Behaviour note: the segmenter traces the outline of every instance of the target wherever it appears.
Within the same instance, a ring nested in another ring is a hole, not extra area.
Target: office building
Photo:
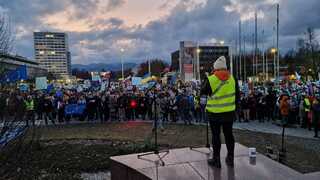
[[[180,51],[178,50],[172,53],[171,54],[171,71],[175,71],[173,72],[179,71],[179,55]]]
[[[41,67],[47,69],[49,73],[51,73],[58,78],[62,78],[67,77],[71,74],[71,55],[69,51],[68,42],[68,37],[66,33],[54,32],[34,32],[34,38],[35,58]]]
[[[213,62],[221,56],[225,56],[227,60],[227,64],[229,67],[230,63],[229,47],[223,44],[217,43],[198,43],[190,41],[184,41],[180,43],[180,50],[176,51],[171,54],[171,67],[172,71],[179,72],[180,78],[184,81],[189,81],[194,79],[198,80],[205,76],[205,72],[211,72],[213,69]]]

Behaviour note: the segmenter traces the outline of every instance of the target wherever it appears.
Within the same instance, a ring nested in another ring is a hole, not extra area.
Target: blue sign
[[[21,90],[19,91],[26,92],[30,89],[29,88],[28,84],[20,84],[19,89]]]
[[[4,147],[6,144],[15,139],[24,133],[26,129],[26,126],[17,126],[19,127],[11,128],[10,128],[6,131],[5,132],[0,138],[0,148]]]
[[[142,78],[140,77],[132,77],[132,85],[137,86],[141,84]]]
[[[26,65],[23,65],[14,70],[12,70],[4,74],[5,75],[1,78],[1,82],[5,82],[10,83],[15,82],[21,80],[26,80],[27,78],[27,69]]]
[[[85,104],[70,104],[66,106],[65,109],[65,115],[81,115],[85,112],[86,106]]]

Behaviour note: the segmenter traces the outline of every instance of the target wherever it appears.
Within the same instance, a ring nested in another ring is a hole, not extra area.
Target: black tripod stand
[[[284,122],[282,124],[282,135],[281,146],[281,150],[279,151],[279,155],[278,159],[279,157],[279,162],[283,162],[286,158],[286,154],[285,141],[284,143],[285,137],[285,129],[287,124],[288,123]]]
[[[197,149],[195,148],[197,147],[190,147],[190,150],[196,151],[202,153],[207,154],[207,155],[211,153],[210,145],[209,140],[209,123],[206,116],[205,115],[206,129],[206,148],[210,149],[209,150],[209,152],[204,152]]]
[[[158,104],[156,97],[156,93],[154,89],[153,96],[154,114],[154,129],[153,129],[155,141],[154,146],[154,151],[152,152],[142,154],[138,155],[138,159],[146,160],[147,161],[156,163],[157,167],[158,166],[159,162],[161,166],[165,166],[165,164],[163,160],[163,158],[169,154],[169,150],[165,150],[159,151],[158,140],[158,124],[157,107],[157,102]],[[154,161],[143,157],[147,156],[150,155],[156,155],[158,158],[158,160]],[[163,155],[162,156],[159,154],[163,153]]]

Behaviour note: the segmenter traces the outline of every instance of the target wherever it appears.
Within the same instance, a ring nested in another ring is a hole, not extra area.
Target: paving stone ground
[[[265,133],[276,134],[281,135],[282,133],[282,127],[281,127],[277,125],[272,122],[266,122],[260,123],[257,121],[251,121],[253,122],[245,123],[241,123],[237,122],[233,125],[235,129],[246,130],[257,132],[261,132]],[[300,137],[305,138],[309,138],[316,139],[318,138],[314,138],[314,131],[309,131],[308,129],[304,129],[299,127],[295,128],[294,127],[290,127],[285,129],[285,134],[288,136]]]
[[[81,178],[84,180],[111,180],[111,173],[109,172],[102,172],[98,173],[83,173],[81,174]]]

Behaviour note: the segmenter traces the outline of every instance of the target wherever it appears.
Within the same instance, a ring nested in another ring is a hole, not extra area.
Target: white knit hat
[[[227,59],[223,56],[220,57],[215,61],[214,66],[214,70],[223,69],[227,69],[226,60]]]

